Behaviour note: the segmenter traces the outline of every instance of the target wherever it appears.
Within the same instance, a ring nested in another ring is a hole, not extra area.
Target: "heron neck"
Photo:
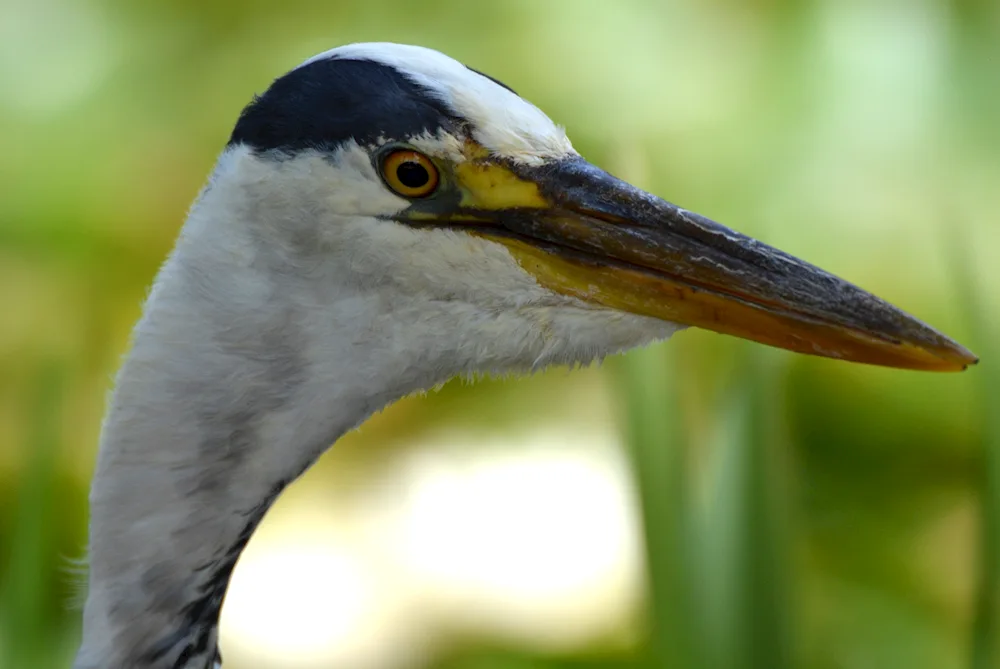
[[[103,429],[91,494],[90,572],[81,646],[74,669],[135,666],[178,669],[207,669],[217,660],[217,622],[231,572],[251,534],[278,494],[344,433],[399,396],[442,380],[424,371],[409,373],[407,361],[379,353],[395,348],[373,339],[379,303],[344,291],[321,298],[294,283],[275,287],[273,269],[259,253],[245,255],[239,234],[208,240],[187,227],[175,252],[162,269],[134,334],[133,346],[119,374]],[[200,257],[203,248],[213,248],[212,258]]]

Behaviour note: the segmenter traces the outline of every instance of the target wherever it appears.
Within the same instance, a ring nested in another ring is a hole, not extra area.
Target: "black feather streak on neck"
[[[141,659],[144,665],[152,666],[182,645],[171,669],[194,669],[188,663],[209,651],[209,644],[215,635],[224,598],[235,565],[256,528],[277,497],[288,484],[289,480],[279,480],[259,503],[242,513],[246,521],[235,542],[228,546],[220,556],[209,561],[194,570],[197,575],[204,575],[202,583],[197,588],[199,596],[181,609],[181,619],[176,630],[156,643]],[[221,655],[217,646],[203,669],[210,669],[217,663],[221,664]]]

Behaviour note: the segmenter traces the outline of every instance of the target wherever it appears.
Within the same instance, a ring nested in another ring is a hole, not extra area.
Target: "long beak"
[[[506,244],[524,268],[550,289],[608,307],[728,334],[801,353],[899,368],[957,372],[978,361],[976,356],[956,342],[881,299],[821,269],[696,214],[684,210],[616,178],[578,157],[537,167],[491,165],[473,174],[457,174],[464,192],[462,212],[471,219],[467,228]]]

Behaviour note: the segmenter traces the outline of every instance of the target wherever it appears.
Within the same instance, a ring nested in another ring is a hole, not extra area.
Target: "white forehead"
[[[358,43],[338,47],[319,54],[304,62],[300,67],[316,61],[331,58],[372,61],[392,67],[431,92],[458,114],[472,124],[475,139],[493,152],[521,162],[533,163],[576,154],[564,130],[551,121],[542,111],[516,94],[455,60],[437,51],[423,47],[390,43]]]

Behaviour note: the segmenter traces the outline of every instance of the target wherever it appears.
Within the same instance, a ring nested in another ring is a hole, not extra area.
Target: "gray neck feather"
[[[215,193],[215,184],[196,207],[171,258],[162,268],[134,334],[133,347],[120,372],[105,421],[91,496],[90,574],[82,641],[74,669],[133,667],[206,669],[217,661],[217,621],[230,574],[246,542],[277,495],[343,433],[400,396],[439,383],[458,371],[427,357],[410,355],[397,338],[406,332],[383,322],[394,308],[375,290],[354,286],[333,272],[318,243],[296,244],[299,233],[284,226],[282,236],[269,239],[275,218],[261,206],[232,207],[234,194]]]

